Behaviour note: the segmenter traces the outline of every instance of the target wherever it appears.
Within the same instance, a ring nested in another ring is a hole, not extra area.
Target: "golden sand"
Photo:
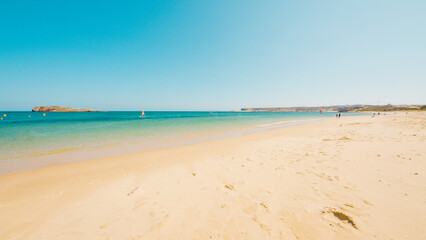
[[[426,115],[421,113],[373,117],[347,117],[251,134],[243,136],[172,148],[51,167],[13,174],[0,176],[0,239],[300,239],[425,239],[426,233]]]

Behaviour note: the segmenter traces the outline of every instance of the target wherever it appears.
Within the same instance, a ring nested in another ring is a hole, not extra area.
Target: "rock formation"
[[[69,107],[53,106],[37,106],[32,109],[33,112],[98,112],[95,110],[86,108],[82,109]]]

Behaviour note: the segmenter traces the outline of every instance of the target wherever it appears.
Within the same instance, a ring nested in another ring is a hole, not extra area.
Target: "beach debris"
[[[234,186],[230,184],[225,185],[225,188],[227,188],[231,190],[234,190]]]
[[[192,175],[195,176],[198,174],[194,172],[193,173],[192,171]]]
[[[136,192],[139,188],[139,186],[138,186],[135,188],[126,195],[129,196],[130,196]]]
[[[327,211],[323,211],[323,214],[327,212],[330,213],[332,213],[336,218],[345,223],[346,223],[350,224],[353,228],[358,229],[355,223],[352,219],[351,217],[340,211],[334,210],[336,209],[329,208]]]
[[[332,211],[333,215],[340,220],[346,222],[350,224],[356,229],[357,229],[357,227],[355,223],[354,222],[351,217],[341,212],[336,211]]]

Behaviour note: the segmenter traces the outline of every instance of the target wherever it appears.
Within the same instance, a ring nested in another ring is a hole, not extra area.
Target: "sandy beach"
[[[426,239],[426,115],[420,112],[404,113],[393,115],[332,118],[323,121],[195,144],[122,156],[80,162],[0,176],[0,239],[226,239]]]

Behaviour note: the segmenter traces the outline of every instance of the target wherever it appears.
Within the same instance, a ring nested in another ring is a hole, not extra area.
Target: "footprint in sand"
[[[280,170],[284,169],[284,166],[282,165],[280,166],[275,168],[276,170]]]
[[[133,208],[133,211],[137,210],[142,207],[146,205],[147,204],[149,203],[146,201],[138,201]]]
[[[344,141],[348,141],[352,140],[352,139],[345,136],[337,140]]]
[[[263,230],[270,231],[272,230],[272,228],[262,223],[260,223],[260,226]]]
[[[266,212],[269,213],[270,212],[267,205],[265,203],[261,202],[260,205],[265,208]]]
[[[113,224],[118,220],[118,219],[119,218],[115,219],[104,224],[99,227],[101,230],[104,229]]]
[[[253,218],[251,219],[256,218],[256,212],[257,208],[256,205],[250,205],[250,206],[243,208],[243,210],[246,214],[253,215],[255,216],[253,217],[251,217]]]
[[[272,231],[272,228],[269,226],[259,221],[258,217],[256,211],[257,213],[257,207],[256,205],[252,205],[250,206],[243,209],[243,210],[246,214],[251,215],[251,219],[255,222],[258,223],[261,228],[262,229],[268,231]],[[261,202],[261,205],[267,209],[267,206],[265,205],[263,206]]]
[[[343,204],[346,206],[352,208],[354,208],[354,206],[350,204]]]

